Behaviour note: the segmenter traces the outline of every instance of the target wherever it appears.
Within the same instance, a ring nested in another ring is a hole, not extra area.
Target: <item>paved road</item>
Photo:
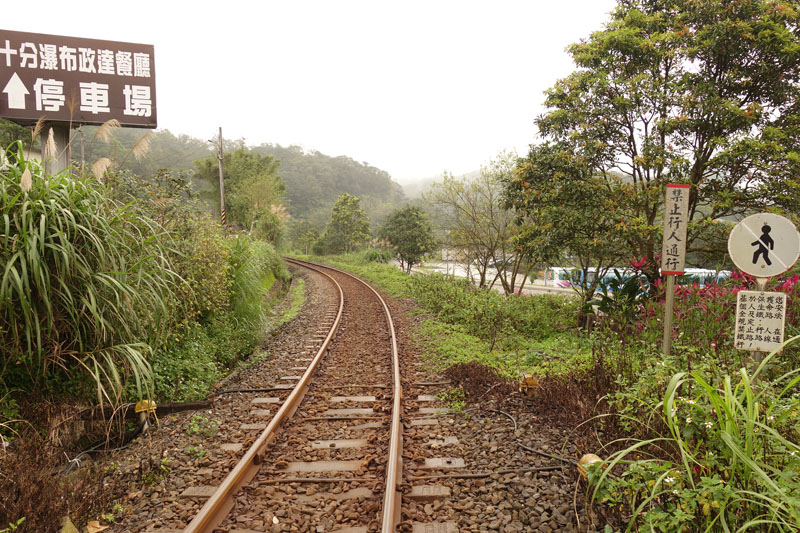
[[[451,262],[449,265],[444,262],[427,262],[421,265],[418,265],[412,268],[413,271],[425,273],[436,272],[444,274],[450,274],[458,277],[467,278],[466,271],[462,265]],[[572,288],[556,287],[549,285],[544,285],[544,281],[537,279],[526,283],[522,290],[523,294],[557,294],[575,297],[576,293]],[[496,273],[495,269],[489,268],[487,271],[487,277],[491,279]],[[493,288],[499,292],[502,292],[502,286],[498,280]]]

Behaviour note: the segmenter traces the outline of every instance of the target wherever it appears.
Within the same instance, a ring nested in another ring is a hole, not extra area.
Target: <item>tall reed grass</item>
[[[22,145],[15,142],[0,158],[0,330],[3,338],[3,349],[0,358],[0,378],[6,387],[26,389],[59,387],[69,377],[89,376],[88,385],[95,385],[99,401],[120,401],[127,377],[132,377],[139,397],[152,394],[152,373],[147,359],[151,345],[158,343],[163,333],[162,324],[168,321],[173,288],[181,282],[170,268],[166,251],[166,237],[156,224],[110,199],[93,179],[75,179],[69,171],[49,176],[38,162],[24,159]]]

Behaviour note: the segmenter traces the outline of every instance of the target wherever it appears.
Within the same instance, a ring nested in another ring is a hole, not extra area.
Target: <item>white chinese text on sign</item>
[[[43,117],[46,121],[79,124],[100,124],[115,118],[124,126],[157,127],[154,55],[154,47],[149,45],[29,33],[0,30],[0,116],[21,123],[32,123]]]
[[[685,257],[688,216],[688,207],[690,186],[682,184],[667,184],[666,192],[663,229],[662,254],[662,275],[683,275],[685,266]]]

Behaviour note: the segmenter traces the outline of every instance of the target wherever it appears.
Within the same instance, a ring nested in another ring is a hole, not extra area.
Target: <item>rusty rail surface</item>
[[[396,525],[400,522],[401,504],[401,493],[396,489],[402,481],[402,426],[401,422],[402,408],[402,388],[400,376],[399,355],[394,325],[389,308],[385,301],[381,296],[372,286],[349,273],[326,265],[317,265],[353,278],[362,283],[373,292],[382,305],[390,332],[392,343],[393,377],[393,393],[392,424],[390,436],[389,457],[387,463],[386,479],[382,510],[381,527],[381,533],[391,533],[396,531]]]
[[[334,278],[322,271],[320,266],[351,277],[364,284],[373,292],[382,304],[390,331],[392,340],[393,374],[393,388],[394,392],[390,444],[382,512],[382,533],[393,532],[399,520],[400,506],[400,494],[397,490],[400,480],[401,467],[402,429],[400,422],[402,393],[399,368],[399,356],[393,322],[386,302],[372,287],[353,275],[328,266],[287,258],[287,261],[315,271],[330,279],[339,292],[339,308],[333,324],[322,345],[297,384],[265,429],[204,505],[189,525],[184,529],[184,533],[209,533],[225,519],[234,505],[233,495],[253,478],[259,469],[267,447],[273,440],[276,432],[284,421],[291,417],[304,397],[312,376],[335,334],[341,321],[344,303],[344,294],[341,286]]]
[[[292,415],[302,400],[307,390],[311,377],[328,346],[333,338],[342,318],[344,299],[342,288],[336,280],[316,268],[311,268],[330,279],[339,292],[339,307],[334,323],[316,355],[295,387],[262,433],[227,476],[188,526],[184,529],[184,533],[209,533],[223,521],[233,507],[233,495],[253,478],[259,469],[266,448],[271,442],[282,423]]]

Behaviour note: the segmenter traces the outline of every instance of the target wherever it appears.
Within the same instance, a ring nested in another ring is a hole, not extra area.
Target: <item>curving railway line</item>
[[[338,270],[289,259],[292,264],[312,270],[324,276],[337,288],[338,308],[327,316],[330,326],[325,334],[317,333],[314,353],[303,371],[279,379],[294,387],[276,386],[273,391],[290,390],[287,396],[262,396],[251,398],[252,406],[280,405],[261,433],[216,489],[184,531],[198,533],[233,527],[242,516],[278,510],[278,502],[293,512],[271,517],[275,525],[303,531],[318,519],[326,531],[337,525],[340,531],[394,531],[400,519],[399,485],[401,475],[402,391],[397,340],[388,306],[376,291],[355,277]],[[333,510],[342,499],[357,499],[360,505],[346,514],[323,515],[319,510]],[[347,327],[342,326],[344,316],[349,318]]]
[[[270,355],[229,379],[216,395],[213,410],[162,421],[158,436],[130,453],[137,462],[126,462],[136,479],[142,479],[142,455],[156,454],[150,462],[156,472],[168,459],[169,475],[142,490],[141,481],[132,481],[125,506],[130,511],[107,532],[151,532],[276,533],[284,531],[358,533],[376,532],[449,533],[460,531],[592,531],[579,505],[560,450],[563,434],[539,424],[516,399],[501,409],[486,400],[456,414],[437,406],[437,396],[453,388],[449,381],[436,381],[418,361],[407,330],[396,333],[388,304],[370,286],[351,275],[326,266],[291,260],[292,269],[303,269],[309,299],[302,313],[270,344]]]

